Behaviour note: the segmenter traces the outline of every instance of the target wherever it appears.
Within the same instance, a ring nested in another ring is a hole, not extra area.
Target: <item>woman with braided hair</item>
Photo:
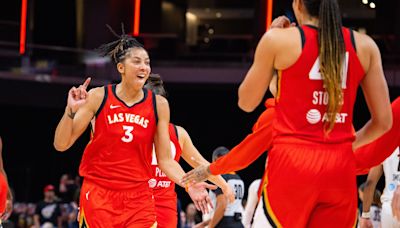
[[[73,86],[68,93],[67,105],[63,116],[59,123],[55,132],[54,145],[58,151],[64,151],[71,147],[78,137],[82,134],[93,118],[95,125],[95,129],[90,141],[85,149],[79,170],[80,175],[84,177],[84,182],[81,190],[79,223],[81,227],[156,227],[156,218],[153,192],[154,182],[151,161],[154,141],[159,166],[164,173],[177,184],[184,172],[177,162],[170,156],[169,119],[170,115],[168,101],[163,97],[155,94],[150,90],[144,89],[144,85],[151,72],[149,55],[140,43],[132,37],[124,34],[120,36],[111,31],[119,38],[115,41],[103,45],[98,49],[103,56],[111,56],[121,77],[121,83],[99,87],[86,91],[91,79],[89,78],[77,88]],[[216,187],[203,183],[199,183],[186,188],[193,201],[197,203],[199,209],[206,213],[210,201],[206,189]]]

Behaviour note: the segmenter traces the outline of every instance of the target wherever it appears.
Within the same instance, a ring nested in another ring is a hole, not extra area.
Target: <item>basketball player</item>
[[[104,55],[110,56],[115,63],[118,71],[121,75],[121,82],[116,85],[110,85],[94,88],[87,92],[86,90],[90,82],[90,78],[77,88],[73,87],[68,93],[68,99],[64,114],[57,127],[55,134],[54,145],[57,150],[64,151],[71,147],[78,137],[84,132],[91,120],[95,118],[95,131],[84,152],[80,167],[80,175],[84,177],[84,182],[81,190],[79,227],[156,227],[156,217],[151,180],[153,176],[151,165],[151,159],[154,141],[159,166],[171,180],[177,182],[185,174],[177,162],[171,157],[169,133],[169,105],[166,99],[151,92],[143,87],[150,73],[150,60],[147,52],[140,43],[128,35],[118,36],[118,40],[103,45],[98,49]],[[206,188],[216,187],[203,183],[189,186],[187,190],[193,201],[197,202],[202,211],[207,212],[209,200]]]
[[[175,191],[175,184],[159,169],[157,161],[156,155],[153,151],[152,163],[153,171],[155,177],[154,182],[154,196],[156,211],[158,227],[163,228],[177,228],[177,197]],[[194,168],[200,165],[209,165],[209,163],[199,152],[193,144],[188,132],[182,127],[170,123],[169,127],[169,131],[171,143],[171,150],[172,156],[177,162],[182,157],[186,162]],[[145,87],[153,92],[166,98],[167,94],[163,85],[163,82],[159,74],[150,74],[145,85]],[[225,196],[232,201],[233,201],[235,197],[231,188],[221,176],[210,176],[209,180],[219,186],[220,186]]]
[[[400,178],[398,169],[399,167],[399,148],[396,148],[392,155],[385,160],[382,164],[371,169],[369,172],[363,194],[363,209],[360,221],[360,228],[366,228],[373,227],[372,223],[371,218],[370,208],[372,203],[376,186],[383,173],[385,177],[385,188],[382,195],[381,200],[382,204],[381,223],[382,227],[389,228],[400,228],[400,224],[394,217],[392,213],[391,206],[394,191],[396,188],[399,178]]]
[[[289,20],[284,17],[275,18],[274,24],[280,24],[282,28],[271,29],[263,36],[256,49],[254,62],[239,89],[239,107],[248,112],[253,111],[261,101],[275,69],[279,71],[279,87],[276,108],[276,118],[274,124],[276,135],[273,140],[273,147],[268,156],[265,196],[269,220],[274,227],[352,227],[356,220],[356,187],[354,150],[373,141],[391,128],[392,120],[388,91],[382,68],[379,50],[373,40],[367,36],[342,27],[339,8],[336,0],[293,0],[293,7],[297,21],[302,26],[295,28],[290,26]],[[355,135],[352,130],[353,106],[359,84],[362,88],[371,114],[371,120]]]
[[[8,185],[7,176],[5,170],[4,170],[2,153],[3,145],[1,137],[0,138],[0,212],[1,216],[0,220],[0,224],[1,226],[1,221],[3,221],[7,220],[10,216],[12,212],[13,206],[13,199],[11,191]]]

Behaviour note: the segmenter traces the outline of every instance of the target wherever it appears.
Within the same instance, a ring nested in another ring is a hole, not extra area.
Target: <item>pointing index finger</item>
[[[84,90],[85,89],[86,91],[86,89],[90,83],[91,81],[91,77],[88,77],[85,81],[82,86]]]

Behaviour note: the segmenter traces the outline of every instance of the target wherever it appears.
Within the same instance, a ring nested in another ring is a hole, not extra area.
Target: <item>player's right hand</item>
[[[187,189],[187,191],[189,195],[193,201],[197,210],[201,211],[204,215],[205,214],[209,213],[208,205],[210,205],[212,209],[214,207],[213,206],[210,198],[208,194],[207,189],[214,190],[218,187],[214,185],[213,185],[203,182],[199,183],[196,183],[192,185],[190,185]]]
[[[373,228],[373,225],[370,219],[364,218],[360,218],[360,220],[359,227],[362,228]]]
[[[86,79],[84,83],[77,88],[75,87],[73,87],[69,90],[68,95],[67,105],[71,112],[75,112],[83,105],[87,102],[88,96],[87,88],[91,80],[90,76],[89,78]]]

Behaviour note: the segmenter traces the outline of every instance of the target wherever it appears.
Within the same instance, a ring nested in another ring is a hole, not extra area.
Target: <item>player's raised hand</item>
[[[183,185],[189,185],[207,180],[208,178],[211,174],[209,171],[209,165],[203,165],[199,166],[185,174],[182,179],[181,182]]]
[[[75,87],[73,87],[69,90],[68,97],[67,105],[72,113],[74,113],[83,105],[87,102],[88,95],[87,88],[91,80],[90,76],[89,78],[86,79],[84,83],[77,88]]]
[[[209,213],[209,209],[208,206],[209,204],[212,209],[214,207],[213,206],[210,198],[208,194],[207,189],[214,190],[218,187],[217,186],[205,183],[206,182],[200,182],[202,183],[198,183],[188,186],[187,191],[189,195],[194,203],[197,209],[198,210],[202,212],[204,214]]]

